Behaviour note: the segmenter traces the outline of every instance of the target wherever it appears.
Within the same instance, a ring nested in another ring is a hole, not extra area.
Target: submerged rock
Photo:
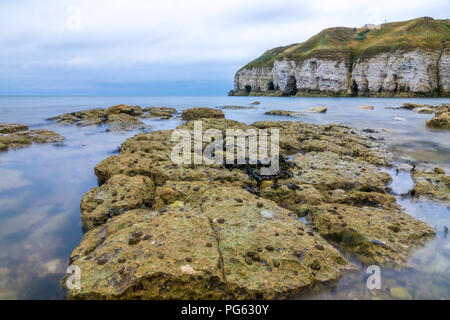
[[[28,126],[24,125],[16,124],[0,124],[0,129],[3,129],[3,134],[0,134],[0,151],[4,151],[10,148],[20,148],[25,147],[34,143],[42,143],[61,142],[65,140],[65,138],[57,133],[47,130],[42,129],[28,130]],[[5,132],[10,132],[9,134],[5,134]]]
[[[319,234],[348,248],[354,253],[359,261],[368,264],[376,264],[384,267],[401,269],[408,266],[408,257],[414,247],[424,243],[430,237],[435,236],[435,231],[431,227],[396,208],[392,208],[358,207],[336,204],[324,204],[311,208],[311,221],[318,230]]]
[[[369,105],[361,105],[357,107],[358,109],[367,110],[373,110],[374,108],[373,106]]]
[[[145,124],[136,117],[131,115],[127,113],[109,113],[106,118],[106,122],[108,125],[108,131],[123,131],[140,130],[144,130],[149,128],[149,126]]]
[[[177,112],[178,111],[174,108],[166,107],[148,107],[143,109],[144,113],[145,114],[141,117],[148,118],[156,118],[167,119],[173,117],[173,114]]]
[[[325,106],[314,106],[316,107],[312,107],[301,111],[301,112],[312,113],[325,113],[327,111],[327,107]]]
[[[437,168],[438,170],[430,171],[432,170],[417,170],[413,171],[412,176],[414,183],[414,188],[410,192],[413,196],[418,197],[422,197],[430,200],[439,201],[450,201],[450,175],[448,175],[441,168]]]
[[[217,108],[224,109],[253,109],[256,107],[250,106],[237,106],[232,105],[228,106],[221,106]]]
[[[204,118],[223,118],[225,117],[222,111],[220,110],[204,107],[196,107],[198,108],[193,108],[187,109],[182,112],[182,119],[187,121],[192,120],[196,120]]]
[[[303,116],[301,112],[297,112],[284,110],[271,110],[264,113],[267,115],[275,115],[280,116],[297,117],[301,117]]]

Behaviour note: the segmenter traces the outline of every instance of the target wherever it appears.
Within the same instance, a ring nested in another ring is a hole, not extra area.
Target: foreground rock
[[[136,135],[122,145],[120,155],[107,158],[94,169],[101,185],[85,194],[81,203],[83,221],[89,230],[71,256],[70,262],[78,266],[83,276],[80,290],[68,290],[69,298],[143,299],[259,299],[285,298],[312,288],[329,285],[354,266],[325,240],[332,241],[353,254],[360,262],[401,269],[407,266],[407,259],[413,247],[422,245],[434,232],[432,228],[401,211],[386,188],[390,176],[379,170],[376,165],[389,163],[391,156],[380,145],[344,126],[330,125],[321,126],[296,122],[258,122],[251,126],[231,120],[203,117],[203,130],[214,128],[224,133],[226,129],[280,128],[281,170],[273,176],[262,176],[258,165],[176,165],[169,159],[174,143],[170,141],[172,130],[168,130]],[[192,129],[194,123],[190,121],[178,128]],[[305,225],[297,215],[305,216],[311,225]],[[286,155],[295,155],[291,161],[285,161]]]
[[[182,119],[187,121],[192,120],[196,120],[204,118],[223,118],[225,117],[222,111],[220,110],[209,108],[203,107],[199,107],[197,108],[193,108],[184,110],[182,113]]]
[[[49,120],[56,121],[58,124],[65,125],[77,124],[79,126],[96,126],[104,124],[108,127],[108,131],[140,130],[149,129],[149,126],[140,121],[138,117],[144,117],[144,112],[140,106],[131,106],[120,104],[111,107],[107,109],[98,108],[63,114],[47,119]]]
[[[5,151],[9,148],[20,148],[28,146],[34,143],[44,143],[61,142],[65,140],[65,138],[57,133],[47,130],[42,129],[28,130],[28,126],[19,124],[11,124],[5,123],[0,125],[0,130],[3,134],[0,134],[0,151]]]
[[[211,187],[202,191],[201,201],[188,203],[178,201],[157,211],[143,210],[133,210],[113,219],[105,225],[92,230],[85,235],[81,244],[72,254],[71,261],[82,269],[84,275],[80,291],[69,291],[69,298],[178,299],[268,299],[286,297],[312,285],[335,280],[343,271],[354,268],[335,249],[318,236],[311,233],[307,227],[288,211],[279,207],[274,203],[233,187]],[[182,188],[179,182],[177,188]]]

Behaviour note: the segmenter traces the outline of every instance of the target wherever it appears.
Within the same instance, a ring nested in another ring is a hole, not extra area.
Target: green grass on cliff
[[[407,21],[382,24],[379,29],[337,27],[326,29],[304,42],[299,44],[293,44],[288,46],[275,48],[267,51],[262,55],[242,68],[263,67],[271,67],[276,59],[292,59],[300,62],[311,57],[324,58],[344,58],[351,64],[355,60],[359,58],[369,58],[381,52],[391,52],[398,49],[408,50],[418,48],[436,50],[440,50],[449,46],[450,32],[450,20],[437,20],[427,17],[423,17]]]

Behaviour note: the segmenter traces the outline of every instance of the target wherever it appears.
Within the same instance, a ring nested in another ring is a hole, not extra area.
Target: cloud
[[[270,48],[303,41],[326,27],[339,26],[361,26],[368,22],[377,23],[388,21],[405,20],[425,15],[443,19],[450,8],[448,1],[438,0],[423,1],[415,0],[390,1],[380,0],[375,3],[371,0],[357,1],[309,1],[281,0],[277,1],[261,0],[238,1],[178,0],[153,1],[143,0],[63,0],[23,1],[3,0],[0,4],[0,47],[0,94],[52,92],[63,94],[73,88],[91,91],[101,90],[110,82],[115,84],[121,82],[125,91],[129,83],[159,83],[181,81],[213,81],[232,84],[232,78],[236,69]],[[228,89],[224,83],[223,94]]]

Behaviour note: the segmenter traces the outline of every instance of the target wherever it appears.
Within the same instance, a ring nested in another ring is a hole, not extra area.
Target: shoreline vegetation
[[[435,229],[404,212],[387,186],[392,177],[380,168],[401,166],[392,162],[392,157],[373,130],[363,131],[337,124],[317,125],[294,121],[260,121],[250,125],[226,119],[219,108],[186,108],[181,116],[186,122],[177,128],[192,130],[194,120],[201,120],[204,130],[215,129],[225,133],[226,129],[280,129],[280,171],[276,176],[262,177],[258,174],[260,167],[253,165],[176,165],[169,159],[174,144],[170,139],[173,129],[138,134],[126,140],[120,148],[120,154],[108,157],[94,168],[100,184],[86,193],[81,200],[81,218],[86,232],[81,242],[71,255],[69,264],[79,267],[83,276],[80,289],[67,288],[67,275],[61,282],[66,288],[69,299],[271,299],[307,295],[330,286],[345,274],[356,272],[355,262],[364,265],[376,264],[389,269],[404,270],[413,251],[435,236]],[[437,202],[450,202],[450,177],[440,168],[431,169],[417,163],[404,163],[412,175],[414,186],[405,196]],[[99,125],[113,111],[126,114],[132,113],[139,117],[147,112],[145,108],[118,105],[101,112],[97,120],[90,118],[87,125]],[[405,104],[402,108],[418,112],[429,111],[448,116],[448,105],[428,106]],[[152,112],[163,119],[177,116],[176,109],[153,108]],[[65,125],[68,118],[77,124],[87,119],[75,112],[76,120],[67,114],[51,118]],[[326,108],[321,107],[314,112],[326,112]],[[228,108],[241,109],[239,105]],[[370,112],[370,106],[362,106]],[[334,244],[343,250],[336,250]]]

